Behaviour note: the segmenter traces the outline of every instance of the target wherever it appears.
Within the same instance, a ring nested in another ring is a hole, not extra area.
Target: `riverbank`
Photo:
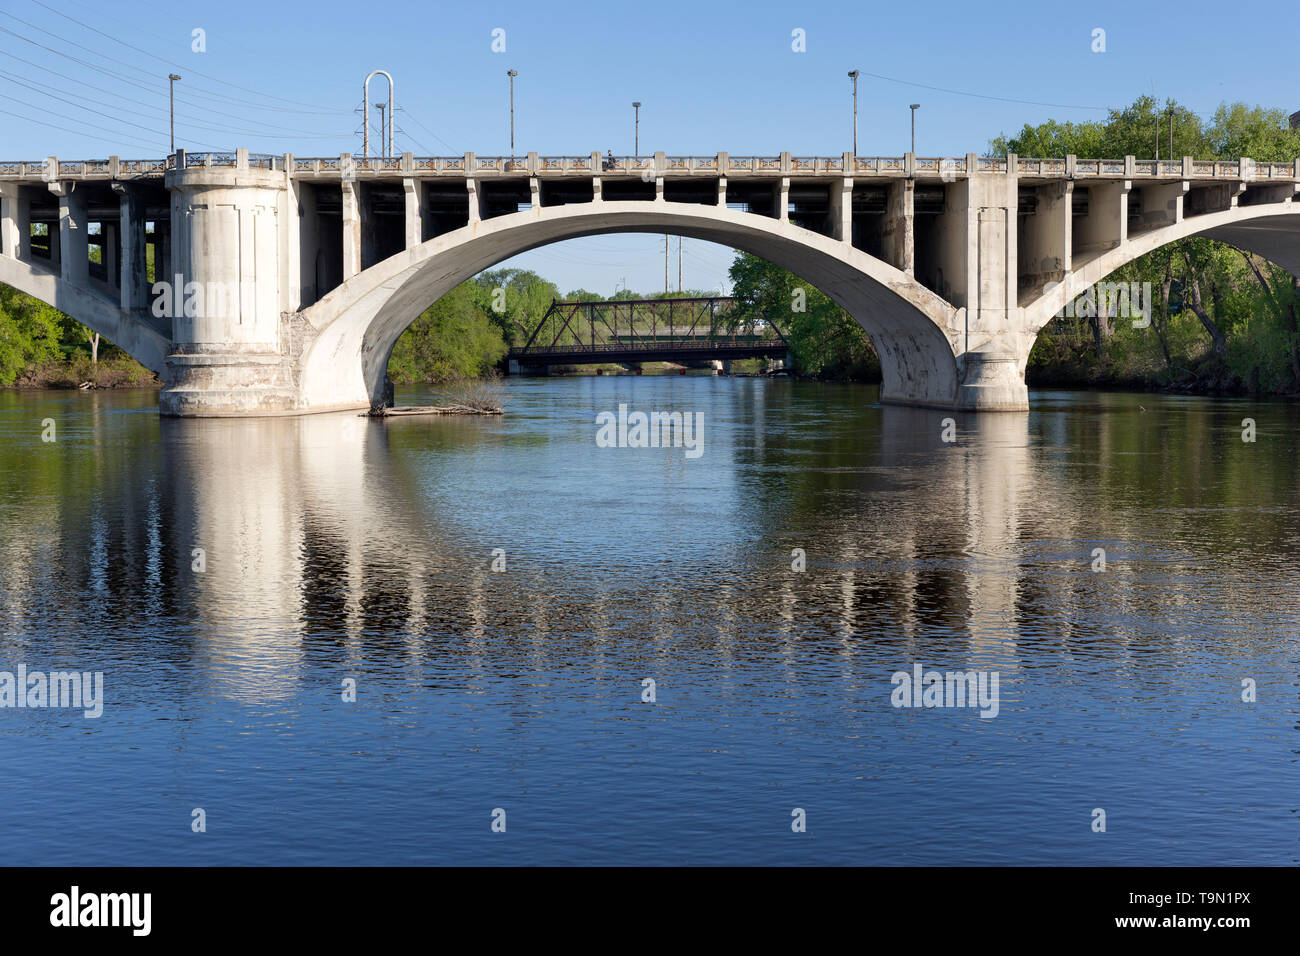
[[[69,361],[44,363],[30,367],[21,374],[10,388],[25,389],[69,389],[88,388],[103,389],[161,387],[163,383],[153,372],[127,356],[105,358],[93,363],[89,357],[79,356]]]

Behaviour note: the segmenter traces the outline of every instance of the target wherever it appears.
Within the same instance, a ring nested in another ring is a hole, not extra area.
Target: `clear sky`
[[[1242,8],[1193,1],[1163,6],[1098,0],[1088,4],[934,1],[922,3],[658,2],[589,3],[290,0],[225,0],[215,3],[67,0],[0,0],[0,159],[162,156],[168,151],[167,73],[177,72],[177,145],[315,156],[360,153],[361,87],[366,72],[383,67],[397,83],[397,149],[428,155],[509,154],[508,69],[515,69],[515,152],[568,155],[633,151],[633,100],[641,100],[640,152],[837,155],[852,145],[852,87],[846,71],[859,68],[859,154],[900,155],[909,148],[909,103],[918,102],[917,153],[927,157],[982,152],[992,137],[1048,118],[1092,120],[1144,93],[1171,97],[1207,116],[1223,100],[1300,110],[1300,64],[1293,25],[1284,7],[1243,19]],[[649,292],[663,285],[663,238],[648,236],[600,236],[535,250],[509,263],[535,269],[567,291],[581,287],[608,294],[623,286]],[[725,289],[729,249],[686,239],[683,260],[686,287]],[[386,100],[382,77],[372,82],[372,102]],[[1105,52],[1094,52],[1096,29],[1105,30]],[[194,30],[201,30],[205,49],[196,53]],[[676,239],[670,269],[677,283]]]

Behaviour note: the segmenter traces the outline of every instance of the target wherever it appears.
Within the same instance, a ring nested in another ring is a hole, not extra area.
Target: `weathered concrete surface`
[[[172,351],[168,358],[167,385],[159,397],[163,414],[248,413],[283,411],[300,407],[291,356],[285,354],[281,339],[281,245],[288,231],[279,226],[286,203],[287,180],[280,172],[236,166],[232,168],[195,167],[168,171],[166,182],[172,205],[172,254],[175,276],[162,276],[160,281],[172,283]]]

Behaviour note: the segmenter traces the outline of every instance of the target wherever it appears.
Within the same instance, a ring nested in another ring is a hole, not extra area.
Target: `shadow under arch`
[[[122,310],[117,300],[97,290],[63,281],[59,274],[7,256],[0,256],[0,284],[7,285],[66,314],[108,340],[165,380],[167,376],[166,356],[171,352],[171,341],[148,325],[137,316]]]
[[[605,201],[590,204],[536,208],[471,224],[404,251],[353,277],[301,314],[319,333],[304,358],[301,389],[305,406],[381,400],[387,363],[398,338],[422,311],[461,282],[517,254],[562,240],[612,233],[667,232],[726,245],[760,256],[808,280],[849,312],[872,339],[882,364],[881,398],[949,406],[955,398],[958,381],[955,344],[961,320],[959,310],[903,272],[843,242],[779,220],[718,207],[669,202]]]

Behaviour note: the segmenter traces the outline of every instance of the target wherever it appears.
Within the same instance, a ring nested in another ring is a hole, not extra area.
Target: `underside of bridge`
[[[165,378],[160,410],[173,415],[272,414],[367,406],[383,397],[386,366],[398,337],[421,312],[455,285],[523,251],[573,238],[623,232],[671,233],[743,249],[787,269],[829,295],[860,323],[881,356],[883,401],[970,411],[1022,410],[1029,404],[1023,371],[1036,334],[1071,298],[1131,260],[1171,241],[1198,234],[1238,245],[1300,274],[1300,165],[1229,163],[1051,160],[865,160],[849,156],[827,160],[641,157],[504,160],[336,160],[251,159],[243,150],[216,164],[179,154],[163,163],[129,163],[0,165],[0,280],[56,306],[112,340]]]

